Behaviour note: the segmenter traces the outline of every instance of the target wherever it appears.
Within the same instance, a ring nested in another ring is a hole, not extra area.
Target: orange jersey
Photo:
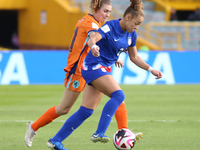
[[[90,49],[87,45],[85,47],[85,43],[88,36],[88,34],[90,31],[97,30],[101,27],[101,24],[95,19],[93,15],[89,14],[88,14],[78,21],[78,22],[75,27],[75,29],[70,45],[70,49],[67,62],[67,66],[64,68],[65,72],[69,72],[73,74],[80,75],[81,75],[81,66],[86,56]]]

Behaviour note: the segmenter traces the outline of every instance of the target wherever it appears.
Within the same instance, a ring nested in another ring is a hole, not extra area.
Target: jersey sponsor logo
[[[99,26],[95,23],[92,22],[92,28],[97,29],[99,29]]]
[[[101,30],[105,33],[109,32],[110,30],[109,26],[108,25],[104,25],[106,26],[101,27]]]
[[[73,86],[75,89],[79,87],[80,83],[80,82],[76,80],[73,82]]]

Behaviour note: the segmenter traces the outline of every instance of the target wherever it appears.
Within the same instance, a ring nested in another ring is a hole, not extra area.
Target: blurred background
[[[62,73],[56,73],[54,78],[63,78],[59,74],[64,74],[63,69],[66,65],[67,57],[67,52],[74,30],[75,25],[77,21],[89,12],[89,8],[90,0],[5,0],[0,0],[0,84],[9,84],[12,82],[22,83],[16,79],[23,78],[28,82],[23,81],[24,84],[37,83],[36,79],[31,82],[31,76],[35,71],[39,71],[41,75],[45,69],[44,75],[48,73],[48,65],[53,70],[57,69],[62,71]],[[165,77],[161,83],[173,84],[176,83],[200,83],[200,69],[199,65],[200,49],[200,0],[142,0],[144,4],[145,19],[143,23],[137,31],[137,47],[140,52],[139,55],[147,62],[163,72]],[[128,60],[123,54],[121,57],[128,69],[121,70],[121,73],[114,71],[117,75],[117,80],[121,83],[133,83],[128,81],[125,74],[134,78],[140,84],[144,84],[149,81],[147,77],[143,77],[142,81],[138,80],[141,75],[147,74],[130,68]],[[113,7],[111,15],[109,19],[117,19],[122,17],[125,10],[130,4],[130,0],[111,0]],[[196,72],[191,75],[186,73],[185,68],[190,68],[190,71]],[[44,81],[46,78],[38,74],[38,78]],[[31,53],[32,50],[39,50],[35,53]],[[118,78],[118,74],[122,74],[122,78]],[[33,70],[33,68],[39,68],[40,65],[40,70]],[[60,84],[63,80],[54,82]],[[28,74],[25,78],[24,72]],[[20,75],[20,69],[23,70]],[[16,54],[16,51],[21,53]],[[53,73],[49,70],[51,75]]]
[[[136,145],[136,150],[200,150],[200,136],[199,132],[200,120],[200,48],[200,0],[142,0],[144,4],[144,9],[145,15],[144,22],[137,31],[137,43],[138,55],[151,66],[156,69],[162,71],[163,77],[157,81],[152,74],[135,66],[130,60],[127,54],[123,53],[120,54],[120,60],[124,62],[124,68],[119,68],[113,67],[111,73],[125,93],[129,127],[134,133],[143,132],[144,136]],[[64,88],[63,84],[65,76],[64,67],[66,67],[68,54],[68,49],[77,21],[89,12],[89,6],[90,0],[0,0],[0,115],[0,149],[5,150],[23,150],[27,147],[24,142],[25,127],[25,123],[31,120],[35,120],[40,116],[49,108],[58,104],[62,98]],[[67,148],[75,150],[110,150],[114,149],[112,142],[104,145],[100,143],[92,144],[87,140],[96,129],[99,116],[108,98],[104,97],[102,101],[93,114],[80,128],[63,143]],[[34,140],[33,149],[42,150],[46,149],[46,143],[49,138],[54,136],[66,120],[66,116],[62,116],[47,128],[43,128]],[[117,19],[122,17],[124,11],[130,4],[130,0],[111,0],[113,7],[111,15],[109,19]],[[115,120],[113,119],[106,135],[112,137],[117,129]],[[75,104],[67,117],[74,113],[81,105],[81,95]],[[77,137],[85,136],[86,138],[79,138],[77,143]]]
[[[0,47],[8,49],[68,49],[72,34],[73,34],[75,24],[80,18],[89,12],[89,4],[90,0],[16,0],[1,0],[0,7]],[[145,19],[143,25],[139,28],[137,45],[138,49],[151,50],[200,50],[200,0],[143,0],[145,15]],[[113,9],[111,17],[108,19],[114,19],[121,18],[124,11],[131,2],[128,0],[111,0],[113,5]]]

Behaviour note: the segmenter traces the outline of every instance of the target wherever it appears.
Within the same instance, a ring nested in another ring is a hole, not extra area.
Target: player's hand
[[[120,60],[118,60],[115,62],[115,66],[119,68],[123,68],[124,67],[124,63]]]
[[[154,69],[150,72],[155,76],[156,76],[156,80],[157,79],[163,78],[161,77],[163,76],[161,71],[158,71]]]
[[[99,46],[95,45],[96,46],[93,46],[91,50],[92,50],[93,57],[94,56],[96,57],[100,56],[99,50],[100,50]]]
[[[126,55],[128,53],[128,49],[127,49],[124,51]]]

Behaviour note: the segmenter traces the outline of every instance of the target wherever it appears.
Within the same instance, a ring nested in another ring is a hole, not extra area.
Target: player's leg
[[[30,147],[32,146],[32,142],[37,130],[42,127],[48,124],[58,117],[65,114],[69,112],[71,108],[77,99],[80,93],[84,88],[85,84],[85,80],[80,76],[78,76],[71,74],[69,76],[67,72],[66,76],[65,83],[66,88],[65,88],[62,100],[60,105],[52,107],[45,112],[45,113],[34,122],[31,122],[27,123],[27,128],[25,138],[25,142],[28,147]],[[76,83],[79,82],[79,84]],[[74,84],[75,83],[77,84]]]
[[[68,113],[78,97],[80,93],[81,92],[77,92],[69,90],[65,88],[63,96],[61,103],[57,106],[55,106],[49,109],[40,117],[33,123],[31,127],[32,127],[34,131],[36,131],[40,128],[48,124],[58,117],[60,116]]]
[[[123,92],[117,83],[111,75],[105,75],[98,78],[91,82],[91,83],[95,88],[99,90],[103,93],[110,97],[110,99],[105,105],[102,112],[98,127],[96,132],[92,135],[91,139],[93,142],[97,142],[99,141],[103,143],[107,143],[109,140],[109,138],[108,137],[104,135],[112,119],[112,118],[120,104],[123,102],[125,97]]]
[[[27,123],[27,128],[25,138],[25,142],[28,147],[30,147],[32,146],[32,142],[34,137],[37,133],[36,131],[40,128],[44,126],[45,126],[50,123],[55,119],[61,115],[66,114],[71,108],[78,97],[80,93],[69,90],[65,88],[65,89],[62,100],[60,105],[49,108],[47,111],[34,122],[31,122]]]
[[[127,110],[125,104],[125,102],[123,102],[118,108],[116,112],[115,113],[115,117],[117,122],[118,128],[119,129],[124,129],[122,128],[128,129],[128,125]]]
[[[86,84],[83,94],[83,96],[81,106],[86,107],[90,109],[96,110],[94,109],[97,107],[101,100],[103,96],[103,93],[98,90],[91,85],[88,85]]]
[[[93,112],[100,100],[96,99],[94,101],[94,98],[98,95],[100,95],[100,92],[94,88],[89,86],[86,86],[84,92],[86,91],[86,93],[84,93],[82,105],[77,112],[76,112],[66,120],[66,121],[62,127],[54,137],[50,139],[47,143],[48,147],[50,147],[51,143],[54,142],[61,143],[58,145],[62,145],[62,141],[66,138],[78,127],[90,116],[91,116]],[[102,78],[105,76],[100,77],[101,78],[101,80],[96,79],[95,81],[98,80],[99,85],[97,87],[105,94],[111,97],[103,113],[111,113],[109,114],[105,114],[108,115],[108,119],[101,120],[101,125],[100,125],[102,128],[102,122],[106,121],[106,130],[116,110],[123,101],[124,99],[124,95],[119,86],[110,74],[109,78],[112,78],[110,82],[105,82],[104,79],[108,80],[107,79],[107,78]],[[91,76],[90,71],[87,71],[87,75]],[[102,74],[108,74],[103,71]],[[99,70],[98,69],[97,72],[97,76],[99,72]],[[94,73],[97,71],[91,71]],[[101,96],[99,96],[99,99],[101,99]],[[102,133],[106,133],[104,132],[102,131]],[[112,85],[111,86],[111,87],[108,86]],[[97,84],[92,84],[95,85]]]
[[[52,144],[50,143],[60,143],[61,146],[62,144],[61,142],[65,139],[77,128],[89,117],[91,116],[94,110],[97,106],[102,98],[103,94],[92,86],[86,85],[86,86],[83,93],[83,100],[81,106],[78,111],[68,118],[62,127],[53,138],[50,139],[47,143],[48,147],[52,147]]]
[[[55,147],[55,149],[63,149],[59,147],[62,147],[62,141],[66,138],[84,122],[87,118],[91,116],[94,110],[86,108],[86,107],[81,106],[78,111],[73,114],[73,115],[68,118],[62,127],[52,139],[51,137],[47,143],[47,146],[50,148]],[[52,143],[57,143],[57,145],[56,145]]]
[[[118,108],[115,114],[116,122],[117,120],[118,129],[124,129],[122,128],[128,129],[128,125],[127,112],[126,107],[124,101]],[[142,132],[138,132],[140,133],[135,133],[136,139],[136,141],[138,141],[142,138],[143,134]]]

